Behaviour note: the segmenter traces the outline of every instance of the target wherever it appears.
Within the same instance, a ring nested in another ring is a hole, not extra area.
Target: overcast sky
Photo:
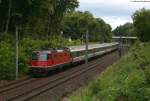
[[[132,18],[131,17],[134,12],[139,9],[144,8],[150,8],[150,2],[146,3],[132,2],[129,1],[131,0],[79,0],[80,4],[79,10],[84,11],[90,11],[95,17],[99,17],[105,20],[105,22],[109,23],[112,27],[113,29],[120,25],[122,25],[127,22],[132,22]]]

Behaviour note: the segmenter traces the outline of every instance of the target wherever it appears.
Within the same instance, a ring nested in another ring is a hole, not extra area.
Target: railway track
[[[0,86],[0,90],[1,89],[5,87],[7,87],[11,85],[19,83],[20,81],[24,81],[29,79],[31,77],[25,77],[21,79],[18,79],[20,80],[10,82],[4,85]]]
[[[70,80],[80,75],[85,72],[90,71],[88,70],[92,71],[90,70],[95,70],[94,66],[95,67],[99,65],[100,64],[95,64],[93,65],[88,67],[88,68],[76,71],[72,74],[69,74],[61,78],[59,78],[56,80],[48,82],[44,85],[42,85],[39,87],[32,90],[21,95],[15,97],[9,100],[15,100],[16,99],[21,101],[26,100],[28,100],[43,93],[44,92],[48,91],[49,90],[55,88],[53,87],[57,87],[57,86],[62,84],[69,80]]]
[[[2,98],[0,99],[9,100],[15,100],[13,99],[20,97],[18,96],[22,96],[30,92],[46,85],[47,85],[47,82],[45,82],[45,83],[38,86],[33,89],[33,88],[27,91],[24,91],[24,93],[22,92],[17,94],[12,95],[11,92],[15,92],[18,87],[21,87],[21,84],[22,84],[22,88],[23,86],[22,91],[23,91],[24,85],[23,84],[26,84],[27,87],[27,82],[26,80],[26,83],[21,83],[20,85],[20,83],[19,81],[17,85],[17,82],[15,85],[7,86],[7,87],[2,89],[0,94]],[[62,72],[64,73],[57,74],[51,77],[50,78],[50,82],[49,80],[48,84],[56,81],[62,78],[64,78],[75,72],[79,72],[77,71],[81,70],[80,68],[76,70],[75,69],[77,68],[72,68],[70,71],[69,69],[69,73],[65,75],[64,75],[65,73],[67,71]],[[99,59],[95,61],[93,61],[88,65],[92,65],[96,63]],[[41,81],[47,81],[48,78],[44,78],[39,81],[43,82]],[[84,66],[86,65],[83,65],[79,67],[84,67],[84,68],[81,69],[83,69],[86,67]],[[30,85],[31,82],[28,82],[29,84],[28,85]],[[55,78],[56,79],[51,79],[51,78]],[[32,86],[31,84],[30,88]],[[62,77],[63,74],[64,76]],[[21,88],[20,89],[21,91]]]
[[[31,78],[27,77],[29,78],[22,79],[15,82],[10,83],[7,85],[0,87],[0,93],[2,93],[15,88],[26,85],[26,84],[31,83],[39,79]]]
[[[72,68],[66,71],[60,72],[62,73],[55,74],[49,77],[43,78],[26,78],[23,80],[19,81],[6,85],[2,87],[0,87],[0,101],[19,101],[28,100],[33,98],[41,94],[58,86],[64,83],[81,75],[82,74],[86,73],[87,71],[91,71],[95,70],[96,67],[101,64],[101,58],[99,58],[99,59],[91,61],[88,65],[83,64],[74,68]]]

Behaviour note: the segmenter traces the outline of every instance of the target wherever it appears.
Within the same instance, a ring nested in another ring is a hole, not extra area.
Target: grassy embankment
[[[69,98],[70,101],[150,101],[150,43],[146,43],[144,44],[136,44],[130,51],[130,52],[116,63],[110,67],[99,76],[86,88],[82,88],[78,91],[72,94]]]

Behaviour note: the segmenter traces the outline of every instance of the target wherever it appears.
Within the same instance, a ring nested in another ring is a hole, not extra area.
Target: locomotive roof
[[[57,49],[52,49],[46,50],[34,51],[33,52],[41,53],[45,53],[50,54],[53,52],[62,52],[68,50],[70,48],[61,48]]]
[[[117,45],[119,43],[115,42],[111,42],[113,43],[109,43],[95,44],[90,44],[88,47],[88,49],[93,49],[96,48],[94,49],[99,48],[106,47],[114,45]],[[82,45],[78,46],[72,46],[68,48],[72,51],[70,52],[81,51],[85,50],[86,46],[85,48],[85,45]]]

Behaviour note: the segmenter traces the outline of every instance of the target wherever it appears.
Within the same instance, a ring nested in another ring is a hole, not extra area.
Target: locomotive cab
[[[52,65],[52,54],[49,52],[33,52],[31,55],[30,66],[34,68],[38,67],[41,68],[46,68],[48,66]]]
[[[48,71],[46,70],[51,70],[57,68],[65,66],[63,65],[68,65],[72,63],[72,59],[73,60],[69,49],[58,49],[60,50],[56,49],[58,50],[54,49],[50,49],[52,50],[37,51],[33,52],[31,55],[29,66],[32,70],[44,70]]]

